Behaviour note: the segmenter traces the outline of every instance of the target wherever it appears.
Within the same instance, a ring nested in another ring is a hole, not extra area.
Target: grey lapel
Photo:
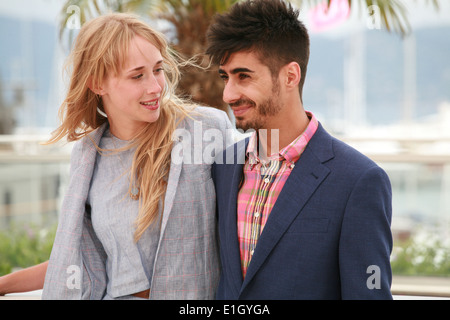
[[[162,239],[167,222],[169,218],[170,212],[171,212],[177,189],[180,175],[182,168],[182,163],[178,163],[172,161],[169,173],[168,182],[164,202],[163,217],[162,215],[160,238],[160,244]],[[175,148],[177,144],[182,143],[177,141],[173,143]]]

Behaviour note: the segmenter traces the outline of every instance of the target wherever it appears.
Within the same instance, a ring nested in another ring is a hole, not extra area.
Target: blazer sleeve
[[[373,166],[364,172],[356,183],[348,201],[342,225],[339,247],[339,261],[341,281],[341,293],[343,299],[392,299],[390,288],[392,279],[390,256],[392,249],[391,221],[392,217],[392,195],[390,182],[386,173],[379,166]]]

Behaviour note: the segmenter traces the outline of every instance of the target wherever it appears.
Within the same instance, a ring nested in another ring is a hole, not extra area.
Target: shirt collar
[[[295,139],[292,142],[277,153],[270,156],[268,160],[285,160],[289,162],[289,163],[293,163],[297,161],[309,142],[312,137],[316,131],[318,127],[318,122],[316,118],[312,112],[306,111],[306,113],[310,121],[306,129]],[[248,146],[246,151],[246,155],[250,165],[254,165],[261,162],[258,152],[258,136],[255,130],[250,137]]]

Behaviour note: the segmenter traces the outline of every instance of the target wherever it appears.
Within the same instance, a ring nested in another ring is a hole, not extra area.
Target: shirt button
[[[290,167],[292,170],[295,166],[295,164],[291,164]]]
[[[270,179],[269,178],[265,178],[264,181],[265,183],[269,183],[270,181]]]
[[[253,215],[257,218],[258,218],[260,214],[258,213],[260,212],[257,212]]]
[[[251,250],[250,254],[253,255],[254,254],[254,250]]]

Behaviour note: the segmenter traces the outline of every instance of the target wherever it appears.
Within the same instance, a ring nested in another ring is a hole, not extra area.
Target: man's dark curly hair
[[[242,51],[252,51],[256,53],[262,63],[268,66],[273,76],[278,76],[281,67],[291,62],[297,62],[301,69],[301,78],[299,86],[300,98],[302,94],[302,90],[306,74],[309,57],[309,36],[306,28],[299,18],[299,11],[293,8],[292,5],[282,0],[248,0],[235,3],[227,13],[216,15],[207,33],[208,45],[206,52],[211,58],[213,63],[219,65],[226,63],[231,54]]]

